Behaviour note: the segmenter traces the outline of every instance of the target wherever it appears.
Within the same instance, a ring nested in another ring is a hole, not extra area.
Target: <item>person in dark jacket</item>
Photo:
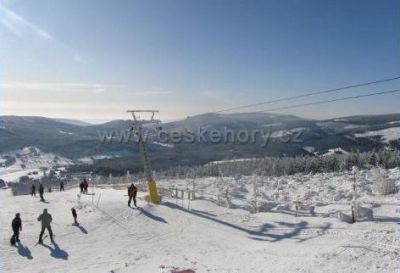
[[[45,201],[43,196],[44,192],[44,188],[42,184],[40,182],[39,189],[40,201],[44,202]]]
[[[60,192],[63,191],[65,191],[64,187],[64,183],[62,180],[60,183]]]
[[[132,183],[130,187],[128,189],[128,193],[129,199],[128,204],[129,208],[132,200],[133,200],[135,208],[137,206],[136,204],[136,200],[137,190],[136,186]]]
[[[34,184],[32,184],[31,191],[31,196],[35,196],[36,198],[36,188]]]
[[[79,223],[77,221],[77,213],[75,208],[71,208],[72,215],[74,219],[74,224],[78,226],[79,226]]]
[[[42,244],[42,240],[45,229],[47,229],[49,233],[50,238],[52,243],[54,243],[53,233],[51,227],[52,218],[51,214],[48,213],[47,209],[44,209],[42,214],[39,216],[37,220],[41,222],[41,230],[38,243],[41,244]]]
[[[85,177],[83,184],[84,189],[84,193],[88,194],[88,187],[89,185]]]
[[[11,244],[14,245],[15,245],[16,242],[20,243],[19,236],[20,231],[22,231],[22,222],[19,213],[16,213],[15,217],[12,222],[12,225],[13,235],[11,239]]]
[[[80,193],[83,193],[84,187],[84,185],[83,180],[79,185],[80,189]]]

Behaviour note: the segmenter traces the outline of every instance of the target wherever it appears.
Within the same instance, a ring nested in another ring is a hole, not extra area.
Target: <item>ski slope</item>
[[[0,272],[138,272],[142,273],[173,272],[174,268],[185,269],[189,268],[197,272],[236,272],[240,273],[283,272],[394,272],[399,269],[399,226],[394,219],[396,213],[393,207],[382,208],[388,217],[379,222],[367,221],[351,224],[341,222],[334,218],[308,217],[298,217],[288,214],[273,212],[252,214],[240,209],[228,209],[203,200],[192,201],[188,210],[188,203],[165,198],[162,204],[158,206],[147,204],[140,197],[138,203],[141,209],[132,209],[127,206],[126,190],[107,189],[95,189],[95,195],[82,195],[79,202],[77,196],[78,190],[73,189],[62,193],[56,192],[44,194],[48,203],[39,202],[39,198],[28,196],[11,196],[9,190],[0,191],[1,216]],[[45,244],[35,246],[40,230],[40,223],[35,220],[45,207],[54,218],[52,226],[55,236],[56,246],[52,245],[48,238],[44,240]],[[8,245],[11,234],[10,224],[15,212],[20,212],[23,223],[23,230],[20,237],[22,245],[15,247]],[[80,227],[72,226],[73,221],[70,210],[74,205],[77,209]]]

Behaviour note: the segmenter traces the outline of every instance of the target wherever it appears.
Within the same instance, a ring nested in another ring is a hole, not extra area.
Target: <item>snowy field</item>
[[[393,201],[374,209],[374,218],[351,224],[340,221],[336,218],[319,215],[296,216],[285,211],[275,211],[253,213],[241,208],[228,208],[207,200],[183,201],[164,197],[162,204],[157,206],[148,204],[139,196],[139,210],[127,207],[126,190],[102,189],[97,188],[94,195],[83,195],[78,202],[76,189],[60,193],[56,192],[44,194],[49,203],[41,203],[38,198],[27,196],[12,196],[9,190],[0,191],[1,219],[0,272],[138,272],[143,273],[171,272],[175,269],[192,269],[196,272],[228,272],[232,273],[281,272],[399,272],[400,234],[395,203],[396,196],[387,197]],[[44,240],[45,244],[35,246],[40,230],[40,223],[35,220],[44,208],[48,208],[54,220],[52,225],[55,236],[56,245],[51,244],[48,238]],[[23,223],[23,230],[21,234],[21,245],[12,248],[9,244],[11,233],[10,224],[15,212],[20,212]],[[77,207],[79,227],[74,226],[70,210],[73,206]],[[159,185],[165,185],[174,181],[161,181]]]
[[[23,176],[27,175],[33,179],[40,179],[43,175],[43,171],[41,171],[41,167],[45,167],[48,169],[55,166],[67,166],[72,164],[72,161],[66,158],[58,156],[52,153],[47,153],[43,152],[36,147],[26,147],[16,151],[4,153],[0,154],[0,178],[8,182],[18,182],[19,178]],[[2,163],[4,164],[6,157],[13,158],[14,162],[10,166],[5,166],[1,164]]]

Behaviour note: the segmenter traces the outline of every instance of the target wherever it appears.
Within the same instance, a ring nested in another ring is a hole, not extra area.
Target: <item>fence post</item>
[[[192,191],[188,190],[188,209],[190,209],[191,197],[191,192]]]
[[[229,190],[227,187],[225,195],[226,194],[225,198],[226,198],[227,209],[228,208],[230,208],[230,203],[229,194]]]
[[[99,207],[100,197],[101,199],[101,194],[100,192],[99,196],[96,207]]]

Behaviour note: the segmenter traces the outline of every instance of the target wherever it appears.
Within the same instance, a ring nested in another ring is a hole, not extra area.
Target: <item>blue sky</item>
[[[396,0],[374,1],[324,0],[247,1],[231,0],[181,0],[177,1],[157,0],[130,1],[72,0],[64,1],[42,0],[32,1],[0,0],[0,114],[35,115],[81,119],[96,122],[129,117],[124,110],[149,108],[158,109],[163,120],[183,118],[190,115],[324,89],[400,75],[400,2]],[[400,98],[399,94],[289,110],[285,112],[311,118],[324,118],[358,114],[374,114],[399,112]],[[246,109],[255,111],[297,103],[400,88],[400,80],[365,88],[358,88],[344,93]]]

